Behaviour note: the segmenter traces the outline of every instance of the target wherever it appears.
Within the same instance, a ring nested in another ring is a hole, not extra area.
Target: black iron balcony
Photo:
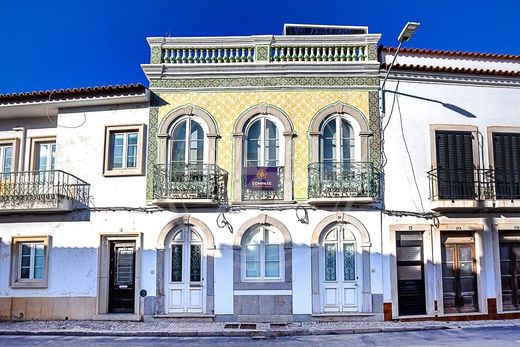
[[[494,185],[494,175],[492,170],[486,169],[449,169],[437,168],[428,172],[428,176],[430,183],[430,199],[433,200],[492,200],[495,198]]]
[[[251,186],[248,186],[248,167],[243,168],[242,183],[242,201],[265,201],[284,200],[284,176],[285,170],[283,166],[276,167],[268,168],[275,171],[276,179],[276,185],[272,189],[268,188],[259,188],[257,189]],[[253,168],[257,170],[258,166]]]
[[[349,161],[345,162],[324,162],[312,163],[308,165],[308,191],[309,203],[313,202],[311,201],[336,203],[340,201],[363,202],[373,202],[379,199],[380,195],[380,173],[371,162],[360,162]]]
[[[154,167],[154,178],[153,193],[154,203],[158,205],[178,204],[189,205],[214,205],[225,202],[227,199],[226,188],[227,190],[228,173],[216,165],[212,164],[156,164]]]
[[[71,174],[60,170],[51,170],[49,171],[29,171],[5,173],[0,173],[0,213],[24,212],[64,212],[83,207],[88,207],[90,185],[86,182]]]
[[[494,182],[496,198],[498,200],[502,199],[505,200],[516,200],[520,199],[520,170],[510,170],[496,169],[493,170],[494,178]]]

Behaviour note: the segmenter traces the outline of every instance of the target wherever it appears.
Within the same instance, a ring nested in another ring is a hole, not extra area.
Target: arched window
[[[262,225],[255,228],[245,235],[245,240],[242,248],[243,252],[243,267],[243,278],[246,280],[283,280],[284,276],[283,272],[284,266],[284,240],[282,234],[274,228],[266,225]]]
[[[339,115],[333,115],[325,120],[322,125],[320,135],[320,161],[326,164],[336,162],[345,163],[357,160],[356,159],[356,153],[355,149],[356,145],[355,140],[355,133],[351,123],[346,118]]]
[[[170,164],[177,166],[177,165],[181,166],[189,164],[200,165],[204,163],[206,159],[205,142],[205,133],[202,122],[193,116],[187,116],[183,117],[173,124],[170,134],[169,158]]]
[[[245,167],[256,166],[269,166],[267,167],[283,166],[282,154],[280,150],[280,132],[279,128],[281,125],[272,117],[268,115],[259,115],[250,121],[246,128],[246,134],[245,138],[246,142],[245,149]]]

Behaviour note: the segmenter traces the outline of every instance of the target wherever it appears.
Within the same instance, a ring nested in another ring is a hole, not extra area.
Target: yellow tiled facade
[[[191,104],[202,108],[209,112],[217,122],[221,138],[218,142],[217,159],[217,164],[230,173],[230,189],[234,170],[233,165],[233,129],[235,122],[240,114],[252,106],[264,103],[276,106],[285,112],[290,118],[294,126],[297,136],[294,140],[294,194],[296,200],[305,200],[307,196],[307,167],[309,163],[310,153],[308,132],[311,121],[318,111],[327,106],[339,101],[352,106],[356,108],[364,114],[368,122],[369,108],[369,91],[361,91],[307,90],[301,91],[295,90],[293,91],[242,91],[220,92],[182,92],[157,94],[165,103],[159,108],[158,121],[159,125],[170,111],[186,104]]]

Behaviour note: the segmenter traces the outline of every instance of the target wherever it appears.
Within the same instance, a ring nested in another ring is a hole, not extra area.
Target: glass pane
[[[30,271],[29,267],[22,267],[21,270],[21,278],[24,279],[29,279],[30,277]]]
[[[113,140],[112,141],[113,145],[112,152],[112,167],[115,168],[121,168],[123,167],[124,135],[125,134],[113,134],[112,136]]]
[[[265,248],[265,260],[268,261],[279,261],[280,255],[280,246],[278,245],[266,245]]]
[[[326,160],[335,161],[336,159],[336,123],[335,119],[331,119],[331,120],[327,122],[323,129],[322,138],[322,151],[323,161],[328,161]]]
[[[355,238],[352,232],[349,230],[345,228],[343,228],[343,240],[348,241],[355,241]]]
[[[267,119],[266,119],[265,123],[266,127],[265,132],[265,154],[264,152],[266,162],[265,165],[268,166],[277,166],[278,164],[279,143],[278,138],[278,131],[275,123]]]
[[[406,266],[398,266],[397,269],[397,274],[398,280],[421,280],[422,278],[422,267],[419,265],[408,265]]]
[[[325,237],[325,240],[332,241],[338,240],[337,239],[337,229],[335,228],[330,231],[329,231]]]
[[[325,280],[328,281],[336,281],[336,244],[325,244],[324,246],[325,260],[324,258],[325,266]]]
[[[134,269],[134,247],[116,247],[116,262],[114,278],[114,285],[132,285],[134,282]]]
[[[171,263],[171,275],[172,282],[182,282],[182,245],[178,245],[174,244],[172,247],[171,258],[172,256]]]
[[[453,262],[454,258],[454,253],[453,255],[454,250],[453,247],[446,247],[442,249],[443,253],[442,255],[443,261],[444,262]]]
[[[23,255],[21,259],[21,263],[22,267],[29,267],[30,265],[30,256]]]
[[[171,141],[172,152],[171,153],[171,159],[172,163],[185,163],[185,140],[173,140],[175,141]]]
[[[129,133],[128,135],[127,156],[127,165],[125,166],[132,168],[132,167],[136,167],[137,163],[137,150],[138,134],[136,133]]]
[[[341,120],[342,126],[342,136],[343,134],[342,143],[342,161],[349,161],[354,159],[354,133],[352,128],[348,121],[344,119]]]
[[[259,261],[260,259],[260,246],[258,245],[247,245],[246,248],[246,261]]]
[[[204,133],[202,128],[200,124],[192,120],[191,123],[190,146],[190,155],[189,162],[203,162],[204,144]]]
[[[3,155],[2,172],[5,173],[10,173],[12,169],[12,146],[3,146],[5,147],[0,147],[0,158],[2,154],[1,150],[2,151],[3,149]]]
[[[55,170],[55,166],[56,152],[56,144],[54,143],[52,144],[51,145],[51,159],[50,170]]]
[[[31,245],[29,244],[22,244],[21,246],[22,256],[30,256],[31,250]]]
[[[128,145],[137,145],[138,141],[138,133],[128,133]]]
[[[35,267],[34,272],[34,279],[43,279],[43,267]]]
[[[246,244],[260,244],[260,241],[261,243],[263,237],[261,231],[261,229],[256,229],[258,230],[252,231],[249,235],[249,236],[246,241]]]
[[[421,247],[397,247],[397,261],[421,261],[422,256],[421,251]]]
[[[471,261],[472,259],[472,247],[470,246],[460,246],[459,251],[460,262],[461,261]]]
[[[39,149],[38,168],[36,169],[43,171],[48,170],[47,164],[49,156],[49,144],[41,144],[39,145]]]
[[[190,248],[190,281],[195,282],[200,282],[201,280],[201,264],[202,260],[201,255],[201,245],[191,245]]]
[[[260,262],[258,261],[246,261],[246,277],[260,277]]]
[[[280,263],[277,261],[267,261],[265,265],[265,277],[276,278],[280,277]]]
[[[260,144],[261,124],[261,120],[257,120],[249,127],[247,135],[246,133],[247,139],[246,161],[248,166],[259,166],[260,152],[261,149]]]
[[[355,266],[355,259],[356,255],[355,244],[351,243],[346,243],[343,245],[344,259],[344,280],[348,281],[352,281],[355,280],[356,275]]]
[[[267,229],[266,227],[265,232],[265,243],[268,244],[283,244],[284,242],[283,238],[281,234],[281,233],[274,229]]]
[[[472,276],[473,274],[473,270],[472,263],[470,262],[461,262],[460,265],[460,275],[463,276]]]

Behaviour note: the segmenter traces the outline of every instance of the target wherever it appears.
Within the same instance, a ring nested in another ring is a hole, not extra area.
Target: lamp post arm
[[[384,93],[384,88],[390,72],[394,64],[399,53],[401,47],[404,41],[402,39],[399,43],[392,61],[388,69],[382,84],[381,88],[383,95]]]

